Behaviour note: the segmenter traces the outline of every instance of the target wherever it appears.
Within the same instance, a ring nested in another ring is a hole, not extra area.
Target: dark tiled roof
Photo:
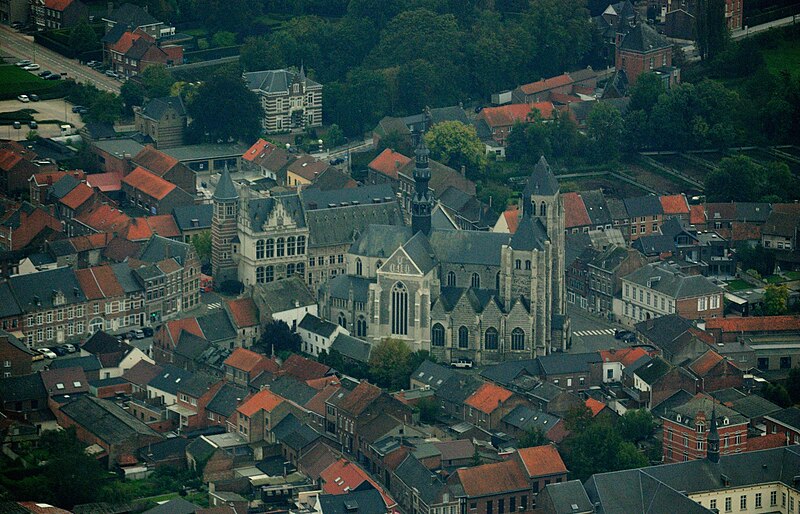
[[[218,309],[210,313],[196,319],[205,337],[210,343],[225,342],[236,338],[236,330],[233,326],[226,312],[222,309]]]
[[[288,92],[289,87],[294,80],[297,74],[296,72],[284,69],[278,70],[269,70],[244,73],[243,76],[248,88],[252,90],[260,90],[269,93],[275,93]],[[306,87],[319,86],[319,84],[311,80],[306,78]]]
[[[592,503],[589,499],[583,486],[579,480],[573,480],[565,482],[547,484],[539,497],[545,496],[549,497],[553,514],[572,514],[578,512],[594,512],[594,507]]]
[[[250,224],[254,227],[261,227],[270,217],[277,204],[281,204],[285,212],[288,213],[292,220],[300,228],[305,228],[306,224],[302,204],[298,195],[294,194],[289,194],[285,195],[275,195],[268,198],[259,198],[248,201],[248,212]]]
[[[790,407],[768,415],[768,418],[776,421],[782,424],[793,428],[796,430],[800,430],[800,408],[796,407]]]
[[[319,506],[324,514],[353,514],[353,507],[357,506],[357,512],[372,513],[386,512],[386,506],[382,496],[378,490],[371,486],[362,486],[358,490],[349,492],[343,495],[325,494],[319,496]]]
[[[559,422],[561,419],[545,412],[535,410],[523,405],[519,405],[502,418],[502,421],[520,430],[527,431],[539,429],[544,435]]]
[[[636,330],[640,333],[648,340],[660,348],[674,351],[673,344],[678,338],[688,332],[693,325],[691,322],[675,314],[671,314],[640,322],[635,325]]]
[[[627,198],[623,200],[628,217],[635,217],[659,215],[663,214],[663,208],[658,196],[651,195],[632,198]]]
[[[359,238],[355,241],[348,252],[358,255],[370,257],[387,258],[399,247],[407,241],[413,234],[410,227],[402,226],[376,225],[369,225]]]
[[[57,268],[57,269],[22,275],[13,276],[8,281],[19,306],[26,312],[35,312],[54,309],[53,301],[56,297],[56,292],[62,293],[64,298],[64,305],[68,305],[85,302],[86,298],[81,289],[74,272],[71,268]]]
[[[204,372],[197,372],[186,381],[182,381],[178,388],[178,390],[196,398],[200,397],[204,394],[215,384],[221,380]]]
[[[640,23],[630,31],[624,38],[621,45],[621,50],[628,50],[642,53],[646,53],[651,51],[669,47],[670,43],[652,27],[645,23]]]
[[[186,449],[190,442],[190,440],[184,437],[172,437],[160,442],[155,443],[139,449],[139,453],[142,458],[148,461],[162,461],[168,459],[179,457],[185,459]]]
[[[336,336],[331,345],[332,350],[338,351],[341,355],[354,360],[362,362],[368,362],[372,347],[370,343],[358,338],[341,333]]]
[[[296,301],[298,306],[307,306],[316,304],[314,298],[301,277],[291,277],[287,279],[264,284],[256,284],[253,294],[253,296],[260,308],[264,309],[264,315],[270,315],[296,308]]]
[[[394,471],[395,476],[406,485],[409,489],[413,488],[420,498],[425,504],[430,505],[437,503],[446,486],[435,474],[421,463],[412,455],[408,455],[398,467]]]
[[[161,372],[148,383],[148,386],[173,395],[176,395],[181,386],[181,382],[189,380],[194,375],[190,372],[171,365],[165,365]]]
[[[198,205],[181,206],[173,208],[173,216],[178,227],[182,231],[202,229],[209,229],[211,226],[211,222],[213,211],[213,204],[202,204]]]
[[[175,498],[142,513],[143,514],[193,514],[202,508],[182,498]]]
[[[611,216],[602,191],[597,190],[581,192],[581,196],[589,216],[593,225],[603,225],[610,224],[612,221]]]
[[[596,352],[591,353],[579,353],[575,354],[569,353],[555,353],[537,358],[540,367],[545,375],[553,375],[569,373],[589,372],[591,363],[601,363],[602,361],[600,354]]]
[[[686,275],[667,263],[645,265],[623,278],[638,285],[646,287],[672,298],[680,299],[722,292],[722,289],[701,275]]]
[[[502,244],[508,245],[512,235],[479,231],[432,231],[430,238],[430,244],[438,260],[443,262],[465,264],[499,265]]]
[[[143,115],[154,120],[160,120],[170,107],[175,110],[179,116],[184,116],[186,113],[183,102],[180,96],[169,96],[171,97],[155,98],[150,100],[147,104],[143,106],[142,111]]]
[[[538,250],[543,250],[545,243],[548,239],[547,233],[539,219],[535,220],[525,215],[520,222],[515,233],[512,237],[510,243],[511,247],[517,250],[525,251]]]
[[[646,383],[652,385],[657,380],[669,372],[672,368],[667,362],[659,357],[655,357],[645,364],[636,370],[635,374]]]
[[[301,321],[298,327],[318,335],[325,337],[330,337],[339,325],[323,320],[312,314],[307,313]]]
[[[481,376],[487,379],[500,384],[507,385],[511,384],[516,378],[523,375],[536,376],[540,375],[542,372],[538,359],[529,359],[531,360],[509,361],[488,367],[481,371]]]
[[[61,407],[61,412],[104,442],[111,444],[116,444],[129,440],[134,437],[143,436],[159,437],[159,434],[114,403],[109,401],[88,396],[81,397]]]
[[[403,219],[398,202],[393,199],[391,201],[378,203],[367,203],[342,207],[311,210],[306,210],[306,219],[310,234],[309,247],[322,247],[336,245],[352,244],[370,225],[392,225],[399,226],[403,225]]]
[[[170,257],[176,259],[180,264],[184,263],[190,246],[189,244],[162,237],[154,234],[143,246],[138,255],[138,259],[147,262],[159,262]]]
[[[640,236],[637,240],[631,243],[631,247],[637,250],[646,256],[656,256],[665,253],[674,251],[676,248],[675,241],[671,236],[660,234]]]
[[[366,302],[368,298],[369,285],[375,281],[364,277],[348,275],[339,275],[327,281],[325,287],[327,287],[331,298],[349,299],[351,289],[353,293],[353,300],[359,302]]]
[[[226,417],[230,417],[236,410],[241,401],[247,396],[248,392],[243,388],[226,383],[206,406],[207,410]]]
[[[304,406],[307,403],[317,394],[317,390],[309,386],[302,381],[294,377],[288,375],[284,375],[276,379],[270,383],[270,390],[275,394],[300,406]]]
[[[55,360],[50,363],[50,369],[59,369],[73,367],[81,367],[85,372],[98,371],[103,367],[96,355],[89,355],[89,356],[70,358],[64,358]]]
[[[445,382],[458,373],[452,369],[435,363],[426,359],[420,365],[411,375],[411,379],[425,384],[436,390]]]
[[[527,182],[523,195],[530,196],[530,195],[551,196],[556,194],[559,190],[559,184],[550,166],[543,155],[535,166]]]
[[[15,376],[0,380],[0,397],[5,402],[10,402],[30,400],[34,399],[43,400],[47,398],[47,392],[40,376],[37,372],[29,375]]]

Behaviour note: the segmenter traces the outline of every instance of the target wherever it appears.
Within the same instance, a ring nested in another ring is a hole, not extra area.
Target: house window
[[[284,256],[285,248],[285,242],[283,238],[278,238],[276,242],[276,256],[278,257],[282,257]]]
[[[266,257],[271,259],[274,255],[274,240],[271,238],[266,240]]]
[[[732,498],[730,497],[726,497],[725,500],[725,512],[731,512],[732,510]]]
[[[697,299],[697,310],[699,311],[703,311],[707,309],[707,299],[706,297],[702,297]]]
[[[444,328],[441,324],[437,323],[432,326],[431,332],[431,342],[432,346],[440,347],[444,347],[445,332]]]
[[[305,253],[305,236],[297,236],[296,242],[296,246],[297,254],[300,255],[304,255]]]
[[[770,494],[770,506],[773,507],[777,506],[777,491],[771,491]]]
[[[473,273],[471,277],[471,287],[474,288],[480,288],[480,275],[477,273]]]
[[[274,279],[274,267],[272,266],[267,266],[265,269],[265,275],[264,282],[267,283],[272,282]]]
[[[520,270],[522,265],[522,261],[520,259],[516,259],[515,262],[515,269]]]
[[[263,267],[257,267],[256,270],[256,282],[259,283],[264,283],[265,281],[265,268]]]
[[[296,248],[295,244],[295,237],[291,236],[287,238],[286,243],[286,247],[287,255],[292,257],[295,253]]]
[[[757,508],[757,509],[762,507],[762,493],[756,493],[755,496],[755,508]]]
[[[258,240],[256,243],[256,259],[263,259],[265,255],[265,241],[263,240]]]
[[[517,327],[518,328],[513,329],[511,336],[511,350],[525,350],[525,332],[521,328]]]
[[[741,495],[740,498],[740,510],[746,510],[747,508],[747,496],[745,495]]]
[[[447,274],[447,286],[450,287],[456,287],[456,276],[454,272],[450,270]]]
[[[469,345],[469,331],[467,327],[461,326],[458,330],[458,345],[459,349],[467,349]]]
[[[402,282],[397,282],[392,289],[392,311],[391,315],[392,327],[392,333],[398,335],[407,335],[408,323],[408,290]]]
[[[531,271],[531,262],[530,260],[526,260],[525,263],[525,270]]]
[[[485,331],[484,348],[487,350],[498,350],[498,331],[494,327],[490,327]]]

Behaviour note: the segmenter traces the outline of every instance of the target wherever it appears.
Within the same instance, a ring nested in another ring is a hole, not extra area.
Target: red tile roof
[[[504,211],[503,215],[510,233],[513,234],[516,232],[519,222],[520,216],[520,212],[519,207],[513,206]]]
[[[356,464],[346,459],[341,458],[320,473],[321,480],[323,483],[323,489],[326,493],[336,495],[342,495],[354,490],[360,486],[365,482],[367,482],[380,492],[387,507],[393,507],[396,503],[367,473]]]
[[[94,191],[91,187],[84,183],[80,183],[59,201],[69,208],[75,210],[77,209],[86,202],[94,195]]]
[[[642,357],[643,357],[649,354],[641,347],[636,347],[634,348],[628,348],[604,350],[599,352],[603,362],[618,362],[627,367]]]
[[[272,171],[276,171],[286,165],[292,158],[290,154],[284,149],[262,139],[260,139],[244,153],[242,157],[245,160],[256,164]]]
[[[733,242],[744,241],[760,241],[762,232],[761,226],[753,223],[745,222],[732,222],[731,238]]]
[[[181,331],[185,331],[198,337],[205,338],[201,328],[198,323],[196,318],[192,317],[188,318],[184,318],[170,321],[164,324],[164,328],[162,329],[167,331],[173,343],[177,344]]]
[[[567,473],[567,469],[558,451],[555,446],[549,444],[540,446],[519,449],[518,454],[525,468],[525,470],[530,478]]]
[[[106,204],[102,204],[98,203],[82,213],[78,215],[75,219],[87,226],[101,232],[107,232],[122,231],[129,224],[131,220],[125,213]]]
[[[276,147],[272,144],[263,139],[259,139],[256,143],[251,146],[243,155],[242,158],[247,161],[252,162],[261,156],[262,156],[265,151]]]
[[[76,277],[81,288],[87,299],[94,300],[107,298],[122,297],[125,293],[114,272],[110,266],[105,265],[77,270],[75,272]]]
[[[527,478],[521,466],[513,458],[502,462],[482,465],[470,468],[457,469],[456,474],[467,496],[472,497],[487,496],[507,492],[528,490],[530,486]]]
[[[748,437],[747,442],[747,447],[746,451],[755,451],[782,447],[787,445],[786,436],[782,433],[777,433],[773,434],[768,434],[758,437]]]
[[[571,103],[576,103],[584,101],[579,97],[573,95],[554,92],[550,94],[549,99],[552,102],[567,105]]]
[[[80,170],[76,170],[72,171],[59,171],[38,173],[33,175],[32,178],[38,186],[49,185],[53,185],[59,180],[67,175],[71,175],[79,181],[83,181],[86,177],[84,172]]]
[[[306,380],[305,383],[310,387],[317,390],[322,390],[331,385],[340,385],[339,379],[335,376],[325,376],[327,377],[313,378],[315,379]]]
[[[238,328],[257,326],[259,323],[258,310],[252,298],[247,297],[228,301],[227,303],[228,309],[234,321]]]
[[[263,355],[244,348],[236,348],[224,362],[224,364],[243,371],[250,372],[256,370],[266,370],[273,373],[278,369],[277,363]]]
[[[311,182],[317,179],[328,167],[328,163],[324,161],[321,161],[310,155],[299,156],[287,169],[287,172],[290,172]]]
[[[137,165],[144,168],[154,174],[162,177],[180,162],[177,159],[162,152],[150,145],[143,148],[132,160]]]
[[[575,192],[570,192],[562,195],[565,213],[565,227],[566,229],[591,225],[591,220],[583,200],[579,193]]]
[[[341,387],[337,380],[334,384],[328,385],[321,390],[304,405],[305,408],[324,417],[326,410],[326,401],[342,388]]]
[[[693,362],[689,364],[688,368],[697,375],[701,377],[705,375],[719,363],[724,358],[713,350],[709,350],[698,358]]]
[[[121,183],[122,177],[120,173],[108,172],[106,173],[92,174],[86,177],[86,181],[92,188],[96,188],[103,192],[119,191],[121,188]]]
[[[142,241],[147,240],[154,234],[167,238],[172,238],[180,236],[180,231],[172,215],[158,215],[156,216],[133,218],[125,233],[125,238],[131,241]]]
[[[77,236],[69,239],[69,241],[77,252],[81,252],[96,249],[104,248],[109,243],[112,238],[112,235],[108,233],[97,233],[86,236]]]
[[[111,50],[120,54],[124,54],[130,49],[134,42],[142,36],[141,34],[137,33],[128,32],[126,31],[120,38],[116,43],[111,46]]]
[[[511,104],[503,106],[484,108],[478,116],[484,119],[489,127],[501,127],[512,126],[515,122],[529,123],[529,116],[534,108],[540,112],[542,119],[551,119],[554,108],[552,102],[539,102],[532,104]]]
[[[273,393],[269,389],[265,389],[248,398],[237,410],[240,413],[247,417],[251,417],[261,410],[268,412],[273,410],[284,401],[281,397]]]
[[[706,330],[718,329],[724,332],[766,332],[795,331],[800,330],[800,316],[790,315],[782,316],[743,317],[712,318],[708,319],[705,326]]]
[[[410,158],[404,155],[387,148],[386,148],[368,164],[369,168],[390,177],[394,179],[398,179],[398,170],[410,162],[412,162]]]
[[[575,81],[566,73],[561,75],[538,81],[520,86],[520,90],[527,95],[533,94],[568,85],[573,83]]]
[[[138,167],[122,179],[123,184],[126,184],[157,200],[161,200],[177,187],[176,186],[157,175],[148,171],[141,167]]]
[[[593,417],[600,413],[606,406],[605,404],[593,398],[588,398],[585,402],[586,407],[591,411]]]
[[[319,378],[327,375],[330,370],[330,367],[319,362],[308,359],[296,354],[292,354],[281,366],[281,372],[293,376],[302,380],[309,380],[315,378]]]
[[[45,0],[44,4],[46,8],[58,11],[64,11],[72,2],[72,0]]]
[[[706,224],[705,211],[705,207],[702,205],[691,205],[690,208],[690,224]]]
[[[30,206],[23,207],[15,203],[13,207],[0,216],[0,222],[4,221],[18,213],[19,217],[19,225],[12,229],[11,240],[11,250],[19,250],[24,248],[30,244],[33,240],[49,230],[50,236],[54,233],[63,231],[61,223],[47,211],[41,208],[35,208],[28,213]]]
[[[689,214],[689,206],[685,196],[686,195],[680,194],[675,195],[661,196],[660,200],[664,214]]]
[[[338,403],[338,407],[348,413],[357,416],[363,412],[369,405],[381,395],[381,389],[363,380],[348,394]]]
[[[509,399],[513,393],[497,385],[489,383],[484,383],[469,397],[465,400],[465,404],[486,414],[490,414],[496,410],[501,404]]]

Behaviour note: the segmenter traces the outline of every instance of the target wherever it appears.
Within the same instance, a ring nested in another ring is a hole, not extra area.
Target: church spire
[[[212,199],[225,202],[238,200],[239,196],[229,172],[227,164],[225,164]]]
[[[707,439],[707,459],[711,462],[715,463],[719,462],[720,454],[720,438],[717,429],[717,425],[715,408],[715,404],[712,408],[712,414],[709,432]]]
[[[413,173],[413,177],[415,182],[415,190],[412,200],[411,208],[412,210],[412,232],[415,233],[421,231],[427,235],[430,235],[431,225],[431,216],[433,204],[429,187],[429,183],[431,175],[429,165],[429,151],[424,140],[424,134],[427,122],[427,112],[423,116],[423,124],[422,128],[417,135],[417,143],[415,151],[415,168]]]

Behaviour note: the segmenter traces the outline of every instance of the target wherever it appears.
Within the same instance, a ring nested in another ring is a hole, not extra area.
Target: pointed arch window
[[[392,334],[399,335],[407,335],[408,331],[408,291],[405,285],[401,282],[397,282],[392,288],[391,297],[392,304],[391,323]]]
[[[517,327],[518,328],[513,329],[511,336],[511,350],[525,350],[525,332],[521,328]]]
[[[455,287],[456,285],[456,276],[455,272],[451,271],[450,270],[447,274],[447,278],[446,282],[448,287]]]
[[[540,214],[538,214],[542,217],[544,217],[546,216],[547,206],[546,208],[546,204],[543,200],[540,205]]]
[[[526,260],[525,263],[525,270],[531,270],[531,266],[532,264],[531,260]]]
[[[258,240],[256,243],[256,259],[263,259],[265,255],[265,241],[263,240]]]
[[[467,349],[469,346],[469,330],[466,326],[461,326],[458,330],[458,349]]]
[[[367,333],[367,322],[364,316],[360,315],[356,322],[356,335],[359,337],[366,337]]]
[[[376,263],[376,269],[380,269],[382,265],[382,261],[380,260],[379,259]]]
[[[362,262],[359,257],[356,260],[356,275],[361,276],[362,274],[363,269],[362,268]]]
[[[484,348],[487,350],[498,350],[498,331],[494,327],[490,327],[485,331]]]
[[[274,257],[274,239],[270,238],[266,240],[266,258],[270,258]]]
[[[439,323],[435,323],[431,329],[431,345],[437,347],[444,347],[445,333],[444,327]]]
[[[500,272],[497,272],[495,279],[495,288],[498,292],[500,289],[500,279],[501,277]]]
[[[338,324],[342,327],[347,328],[347,323],[346,318],[344,313],[340,312],[338,316]]]
[[[296,265],[296,269],[295,273],[299,275],[304,275],[305,273],[305,263],[297,263]]]
[[[480,288],[480,275],[477,273],[473,273],[471,277],[471,287],[474,288]]]
[[[296,248],[295,243],[295,236],[291,236],[287,238],[286,247],[287,255],[292,257],[295,253]]]

